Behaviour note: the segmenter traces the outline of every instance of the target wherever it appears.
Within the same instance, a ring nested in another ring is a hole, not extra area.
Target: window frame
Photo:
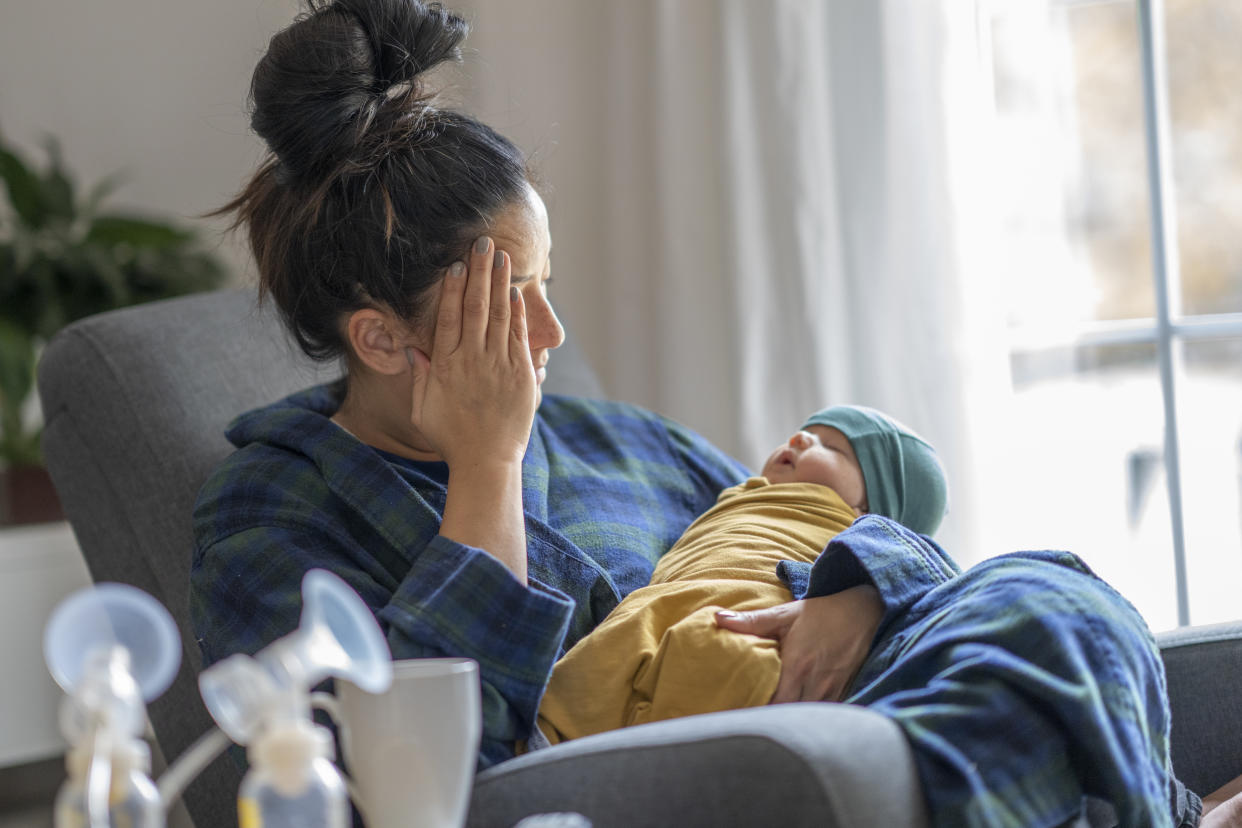
[[[1097,322],[1083,325],[1069,346],[1076,350],[1105,345],[1151,344],[1156,347],[1164,418],[1163,457],[1170,514],[1178,626],[1190,625],[1189,591],[1186,560],[1179,431],[1177,413],[1179,376],[1182,363],[1182,347],[1187,342],[1221,338],[1242,338],[1242,313],[1182,314],[1174,180],[1172,170],[1163,0],[1132,0],[1136,7],[1143,91],[1143,110],[1152,269],[1156,317]],[[1052,0],[1052,5],[1067,7],[1119,0]]]

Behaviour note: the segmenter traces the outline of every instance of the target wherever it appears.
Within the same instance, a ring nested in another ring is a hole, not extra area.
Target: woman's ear
[[[355,357],[370,369],[380,374],[393,375],[410,371],[406,351],[408,333],[405,326],[393,314],[372,308],[364,308],[353,312],[346,321],[346,337]]]

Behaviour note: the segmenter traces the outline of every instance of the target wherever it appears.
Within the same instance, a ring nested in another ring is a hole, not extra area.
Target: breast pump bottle
[[[332,762],[332,738],[327,728],[307,723],[278,728],[256,740],[248,750],[252,765],[239,790],[239,828],[273,828],[277,826],[304,826],[308,828],[347,828],[349,815],[346,789],[340,773]]]
[[[53,677],[67,694],[60,711],[61,729],[70,746],[66,760],[68,775],[57,796],[54,812],[55,828],[164,828],[166,810],[150,777],[150,750],[142,737],[146,721],[144,701],[155,699],[170,685],[179,664],[180,649],[175,624],[169,614],[154,598],[131,586],[105,583],[76,592],[58,606],[44,633],[44,655]]]
[[[309,690],[328,677],[347,679],[373,694],[386,690],[392,681],[391,657],[381,630],[367,606],[340,578],[323,570],[312,570],[302,579],[303,609],[299,628],[252,657],[238,654],[221,661],[199,674],[200,691],[211,715],[232,741],[248,746],[249,769],[239,789],[239,828],[347,828],[349,821],[348,799],[343,778],[333,763],[334,751],[331,731],[310,719]]]

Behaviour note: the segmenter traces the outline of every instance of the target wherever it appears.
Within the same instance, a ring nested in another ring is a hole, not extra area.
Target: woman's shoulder
[[[657,416],[653,412],[633,404],[610,399],[551,393],[544,393],[538,413],[545,417],[569,414],[599,414],[622,413],[639,417]]]
[[[271,404],[242,414],[231,423],[225,435],[236,448],[216,466],[199,491],[195,507],[196,523],[204,519],[235,525],[260,519],[267,512],[287,517],[303,508],[308,512],[323,509],[331,498],[325,471],[336,457],[346,457],[355,452],[356,442],[329,419],[331,398],[330,386],[316,386]]]
[[[538,410],[539,418],[548,425],[553,427],[566,426],[585,421],[619,420],[647,424],[660,422],[663,418],[654,412],[636,405],[613,400],[557,394],[545,394]]]
[[[719,477],[728,486],[745,479],[747,473],[745,467],[724,453],[696,431],[665,415],[631,404],[608,400],[547,394],[539,410],[539,420],[546,439],[553,439],[573,451],[599,459],[602,453],[614,453],[653,460],[675,459],[677,463],[709,466],[715,471],[725,469]],[[713,486],[718,475],[713,473]]]
[[[538,411],[539,417],[546,425],[556,428],[585,423],[597,423],[623,428],[629,426],[666,432],[693,434],[693,429],[664,414],[633,404],[614,400],[554,394],[546,394]]]
[[[682,428],[675,422],[655,412],[636,405],[611,400],[561,395],[545,395],[538,411],[538,425],[545,435],[569,445],[581,444],[595,447],[612,446],[634,449],[648,441],[663,445],[670,442],[671,433]]]
[[[302,453],[309,453],[307,448],[316,441],[335,433],[339,428],[329,419],[339,406],[342,389],[339,383],[329,383],[309,387],[271,403],[240,414],[227,427],[225,435],[232,444],[240,448],[253,444],[263,444],[283,446]]]
[[[323,513],[331,497],[330,489],[321,471],[312,458],[283,446],[254,442],[239,448],[226,457],[210,474],[198,492],[194,508],[196,534],[218,536],[229,534],[237,528],[296,520],[299,515],[310,516]]]

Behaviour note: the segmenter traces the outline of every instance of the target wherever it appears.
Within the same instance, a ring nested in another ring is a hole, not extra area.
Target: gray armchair
[[[221,432],[234,415],[331,376],[309,364],[284,337],[270,312],[258,310],[250,291],[222,291],[99,315],[70,326],[51,341],[39,366],[39,388],[47,424],[43,442],[49,468],[94,580],[128,582],[156,596],[172,611],[183,641],[182,667],[171,689],[149,708],[160,749],[171,760],[213,724],[200,701],[196,681],[201,662],[187,615],[191,503],[208,472],[232,450]],[[481,773],[476,780],[468,825],[507,828],[529,814],[564,810],[584,813],[598,826],[717,825],[920,826],[926,824],[918,781],[903,735],[891,721],[868,710],[840,705],[802,704],[699,716],[608,733],[527,755]],[[1183,630],[1162,637],[1173,714],[1174,764],[1192,790],[1208,792],[1242,771],[1242,628],[1241,624]],[[237,768],[226,755],[185,792],[186,807],[198,828],[236,825]],[[553,359],[548,391],[599,395],[601,388],[571,341]]]

